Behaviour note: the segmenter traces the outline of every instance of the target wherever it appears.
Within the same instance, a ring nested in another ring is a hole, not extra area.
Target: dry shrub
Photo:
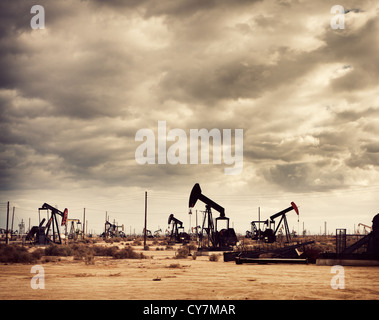
[[[168,266],[166,267],[168,268],[182,268],[182,266],[178,263],[172,263]]]
[[[88,260],[87,258],[92,256],[93,258],[93,247],[89,247],[88,245],[82,244],[74,244],[70,246],[71,250],[71,254],[74,256],[74,260],[81,260],[84,258],[86,261],[86,265]]]
[[[183,246],[177,250],[175,257],[176,259],[180,259],[187,258],[189,255],[189,250],[188,246]]]
[[[90,254],[88,255],[86,255],[85,258],[85,264],[88,265],[94,265],[95,263],[94,257],[92,253],[92,255]]]
[[[209,261],[213,261],[217,262],[219,259],[219,255],[215,254],[211,254],[210,256],[209,254]]]
[[[40,252],[35,253],[37,254],[32,254],[28,252],[28,250],[24,247],[9,245],[1,245],[0,248],[0,262],[7,263],[33,263],[37,260],[40,259]]]
[[[142,259],[146,257],[142,254],[144,253],[136,253],[132,247],[126,247],[122,249],[117,251],[113,256],[116,259]]]
[[[106,247],[104,246],[99,246],[95,245],[97,246],[93,246],[94,254],[96,256],[109,256],[113,257],[119,249],[117,246]]]
[[[50,244],[49,246],[45,248],[45,256],[70,256],[72,255],[72,251],[70,247],[68,246],[62,245]]]

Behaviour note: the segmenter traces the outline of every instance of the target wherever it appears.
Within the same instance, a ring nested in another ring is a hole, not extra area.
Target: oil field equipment
[[[346,234],[341,236],[341,232],[336,234],[336,253],[337,257],[342,258],[356,258],[375,259],[379,259],[379,214],[374,216],[372,223],[372,231],[350,246],[346,247]],[[361,248],[366,249],[361,253],[354,253]],[[341,230],[340,228],[336,230]],[[345,230],[346,233],[346,229],[341,229]]]
[[[114,223],[113,224],[108,221],[106,221],[105,224],[105,231],[99,236],[102,237],[107,238],[120,237],[125,238],[126,236],[126,234],[124,232],[124,225],[119,226]]]
[[[57,216],[61,216],[62,220],[60,225],[62,226],[66,225],[67,221],[68,214],[68,210],[67,208],[62,212],[56,208],[46,203],[44,203],[40,209],[39,207],[39,212],[45,210],[50,212],[50,217],[45,226],[44,225],[46,220],[45,218],[40,222],[39,226],[33,226],[27,235],[26,240],[34,241],[35,244],[39,244],[44,245],[50,243],[61,244],[62,242],[58,223]]]
[[[152,234],[151,230],[148,230],[147,228],[146,233],[147,238],[154,238],[153,234]],[[143,229],[142,233],[144,234],[145,233],[145,229]]]
[[[357,231],[358,235],[360,233],[359,228],[360,227],[362,226],[363,228],[363,232],[364,234],[368,234],[371,230],[372,232],[372,227],[369,226],[365,224],[361,223],[360,224],[359,222]]]
[[[379,265],[379,214],[376,214],[372,221],[372,226],[371,230],[368,234],[361,236],[359,240],[354,243],[347,246],[347,238],[352,236],[356,237],[358,235],[350,235],[346,234],[346,229],[336,229],[336,248],[335,252],[327,252],[320,254],[317,260],[317,265],[333,265],[337,264],[346,265]]]
[[[170,242],[175,243],[188,243],[190,239],[190,236],[185,232],[184,231],[183,222],[176,218],[171,213],[168,219],[168,224],[171,225],[170,240]]]
[[[199,249],[218,250],[228,250],[232,247],[236,245],[237,241],[237,237],[235,233],[234,229],[229,227],[229,218],[225,216],[225,212],[224,208],[204,195],[203,195],[199,184],[197,182],[193,188],[190,195],[189,202],[189,206],[190,210],[193,208],[198,200],[199,200],[206,204],[205,209],[206,207],[201,231],[199,235]],[[212,208],[219,212],[220,216],[216,218],[214,223],[211,210]],[[218,221],[226,221],[226,227],[218,231]]]
[[[75,240],[77,240],[83,233],[81,232],[83,231],[79,229],[79,225],[81,225],[82,224],[79,219],[67,219],[65,231],[65,233],[68,239]],[[67,225],[70,224],[70,229],[68,233],[67,231]]]
[[[254,240],[261,240],[267,243],[274,243],[277,239],[276,233],[277,235],[278,230],[284,227],[284,229],[286,236],[286,242],[289,243],[291,242],[291,236],[288,225],[286,214],[287,213],[295,209],[296,214],[299,215],[299,211],[297,205],[293,202],[291,202],[291,206],[273,215],[268,219],[264,221],[258,220],[251,222],[251,231],[246,231],[246,236]],[[279,222],[275,229],[275,219],[280,218]],[[266,226],[266,229],[262,231],[261,226]],[[282,221],[283,225],[281,226]]]

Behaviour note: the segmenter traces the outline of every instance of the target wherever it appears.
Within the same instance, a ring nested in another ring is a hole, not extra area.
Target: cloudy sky
[[[144,194],[148,192],[148,230],[167,229],[167,217],[172,213],[189,227],[188,198],[193,185],[198,181],[205,195],[222,205],[237,231],[243,233],[250,228],[250,221],[257,219],[258,206],[264,219],[295,202],[300,208],[299,222],[294,212],[289,214],[290,228],[301,232],[303,227],[314,233],[324,232],[324,220],[330,233],[345,227],[351,232],[358,223],[371,224],[372,217],[378,212],[379,170],[379,58],[379,6],[376,1],[317,1],[187,0],[37,1],[45,9],[45,29],[31,29],[31,9],[36,1],[19,0],[0,2],[0,176],[1,182],[0,227],[5,227],[6,202],[15,207],[15,224],[30,219],[32,225],[38,224],[38,208],[45,202],[69,211],[69,217],[82,219],[84,207],[89,230],[102,231],[107,210],[111,220],[142,233],[144,218]],[[167,130],[179,128],[189,135],[190,129],[243,129],[243,171],[237,175],[225,175],[226,164],[167,164],[141,165],[136,162],[135,153],[141,142],[135,141],[136,131],[146,128],[157,134],[158,121],[166,121]],[[330,9],[337,4],[344,6],[345,29],[332,29],[330,23],[334,16]],[[199,221],[204,205],[198,202]]]

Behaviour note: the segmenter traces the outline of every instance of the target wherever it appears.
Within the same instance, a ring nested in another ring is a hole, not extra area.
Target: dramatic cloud
[[[248,228],[252,208],[265,205],[270,210],[280,210],[297,196],[314,230],[318,231],[316,203],[321,196],[331,203],[327,216],[340,216],[335,207],[348,203],[350,226],[356,221],[354,202],[358,194],[368,220],[376,209],[375,198],[379,167],[379,113],[378,6],[369,1],[345,1],[345,29],[331,29],[331,4],[327,1],[315,3],[308,1],[202,1],[198,0],[128,1],[38,1],[45,9],[45,29],[33,30],[30,26],[32,1],[18,1],[2,1],[0,6],[0,168],[2,203],[9,200],[21,208],[33,211],[37,203],[51,201],[75,208],[86,206],[130,214],[130,225],[143,230],[137,215],[143,205],[126,202],[148,190],[152,195],[150,209],[157,214],[150,223],[164,226],[167,214],[176,211],[186,214],[187,198],[194,183],[198,182],[213,196],[223,199],[225,207],[235,207],[235,218],[241,232]],[[166,121],[168,130],[178,128],[189,134],[190,129],[244,129],[244,163],[242,175],[225,176],[226,164],[172,165],[138,165],[135,160],[135,152],[140,143],[135,141],[136,131],[145,128],[153,130],[157,139],[158,120]],[[103,215],[93,218],[93,228],[101,230]]]

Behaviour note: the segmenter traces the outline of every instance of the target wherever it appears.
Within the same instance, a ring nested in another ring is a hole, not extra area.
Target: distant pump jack
[[[235,166],[223,169],[226,175],[236,175],[241,173],[243,168],[243,129],[234,129],[234,157],[232,154],[232,129],[222,129],[222,135],[220,130],[215,128],[209,131],[206,129],[190,129],[189,140],[185,131],[177,128],[167,131],[166,125],[166,121],[158,121],[157,151],[156,148],[156,138],[153,130],[144,128],[137,131],[135,137],[135,141],[144,141],[136,148],[135,157],[137,163],[142,165],[147,164],[164,164],[199,164],[199,146],[200,148],[200,164],[210,164],[210,138],[212,138],[212,158],[213,164],[221,164],[223,159],[224,164]],[[167,148],[167,142],[174,142]],[[189,160],[188,157],[188,145],[189,147]],[[200,147],[199,144],[199,137],[200,139]]]

